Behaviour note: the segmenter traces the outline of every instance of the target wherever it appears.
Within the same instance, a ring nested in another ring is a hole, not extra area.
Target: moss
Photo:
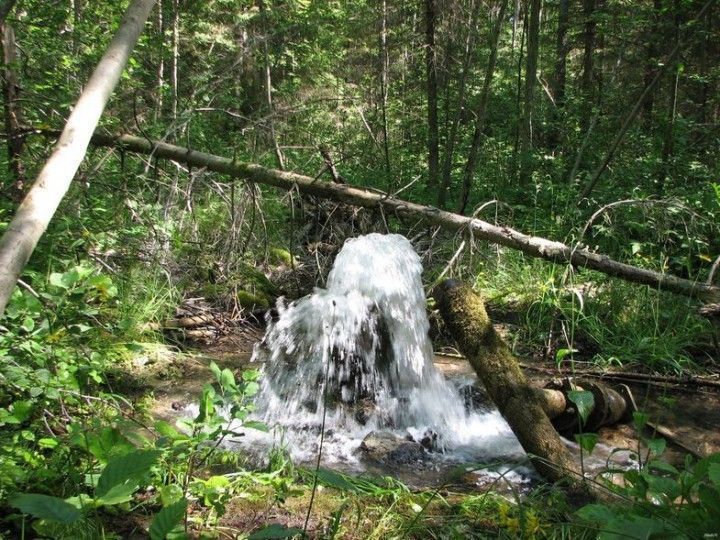
[[[238,268],[239,281],[246,286],[250,286],[256,290],[261,290],[267,296],[272,296],[278,293],[277,287],[258,269],[248,264],[244,263]]]
[[[537,396],[529,385],[517,361],[506,344],[493,328],[482,299],[468,286],[452,279],[440,284],[434,292],[441,313],[450,332],[482,381],[501,413],[507,420],[526,452],[536,457],[531,458],[539,473],[554,481],[566,476],[565,471],[572,471],[576,469],[571,456],[562,443],[545,413]],[[547,464],[558,463],[559,467]]]
[[[244,290],[239,290],[236,295],[238,302],[243,308],[252,310],[260,308],[267,309],[270,307],[270,300],[262,293],[258,291],[254,293]]]
[[[297,261],[293,255],[287,250],[282,248],[276,247],[271,247],[269,250],[269,259],[271,263],[278,264],[282,264],[291,267],[297,264]]]

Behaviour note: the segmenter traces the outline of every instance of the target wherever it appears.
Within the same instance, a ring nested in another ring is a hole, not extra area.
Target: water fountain
[[[459,462],[518,457],[524,455],[510,429],[497,411],[480,412],[469,407],[461,397],[457,383],[446,380],[435,367],[426,309],[426,299],[421,281],[422,265],[410,242],[399,234],[370,234],[348,240],[337,257],[327,280],[326,288],[288,304],[279,301],[275,320],[269,320],[265,338],[255,348],[253,360],[264,364],[262,387],[256,403],[259,417],[275,430],[272,436],[254,434],[245,443],[258,444],[264,437],[283,442],[296,462],[309,462],[317,456],[321,431],[324,435],[322,454],[326,464],[360,464],[358,448],[369,433],[381,431],[417,441],[424,441],[435,459]]]

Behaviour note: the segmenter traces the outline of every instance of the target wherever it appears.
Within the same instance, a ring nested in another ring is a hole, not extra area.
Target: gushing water
[[[446,380],[433,366],[433,348],[428,336],[429,324],[426,314],[426,300],[421,280],[422,266],[409,241],[401,235],[370,234],[347,241],[336,259],[325,288],[287,305],[279,301],[277,319],[269,322],[265,338],[255,348],[253,360],[264,363],[263,383],[257,402],[258,417],[280,432],[294,460],[307,461],[317,454],[320,432],[324,433],[323,455],[328,462],[354,462],[362,438],[373,430],[388,430],[420,440],[425,434],[432,434],[440,454],[448,456],[463,450],[467,457],[517,456],[520,449],[507,425],[497,412],[480,413],[469,409],[459,395],[457,387]]]

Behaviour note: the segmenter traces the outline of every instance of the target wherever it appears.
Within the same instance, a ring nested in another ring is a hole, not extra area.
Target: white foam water
[[[426,312],[426,299],[421,281],[422,265],[410,242],[400,234],[371,234],[346,241],[328,277],[326,288],[288,304],[278,301],[276,320],[269,320],[265,337],[255,348],[252,360],[263,363],[262,385],[256,401],[256,416],[273,429],[269,435],[246,431],[245,448],[259,444],[283,444],[296,462],[308,462],[316,458],[322,430],[324,437],[321,454],[325,463],[358,463],[360,443],[370,431],[387,430],[419,440],[429,432],[437,434],[438,458],[455,461],[519,457],[524,455],[510,428],[497,411],[481,412],[469,410],[455,386],[441,375],[433,364],[433,348],[428,336],[429,324]]]

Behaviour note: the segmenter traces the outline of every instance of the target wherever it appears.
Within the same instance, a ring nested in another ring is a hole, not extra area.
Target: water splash
[[[429,431],[437,435],[437,448],[444,455],[463,454],[467,458],[516,455],[523,453],[508,426],[497,412],[480,413],[468,409],[455,386],[441,375],[434,366],[432,345],[428,336],[429,324],[426,313],[426,300],[421,279],[422,265],[410,242],[401,235],[370,234],[346,241],[327,279],[327,287],[287,305],[280,300],[276,320],[269,321],[265,338],[255,348],[253,360],[264,364],[263,384],[257,402],[258,416],[279,431],[293,458],[300,461],[310,460],[318,451],[318,433],[325,426],[323,453],[328,462],[356,462],[357,449],[366,434],[374,430],[392,430],[402,436],[409,435],[418,440]]]

